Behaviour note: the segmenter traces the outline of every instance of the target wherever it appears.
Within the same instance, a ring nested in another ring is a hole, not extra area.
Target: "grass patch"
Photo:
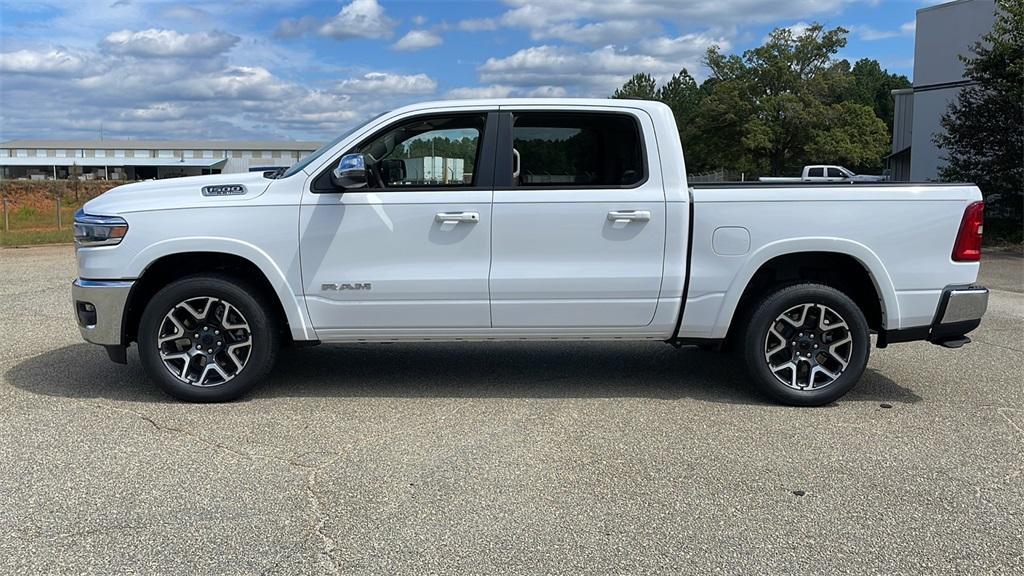
[[[14,229],[8,232],[4,232],[0,231],[0,246],[21,246],[62,243],[69,243],[73,242],[72,230],[69,224],[61,230],[51,229]]]

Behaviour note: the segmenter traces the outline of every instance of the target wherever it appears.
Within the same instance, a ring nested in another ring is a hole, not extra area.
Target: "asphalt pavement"
[[[874,351],[862,382],[841,401],[823,408],[789,408],[768,403],[749,388],[734,359],[725,355],[652,343],[523,343],[342,345],[285,351],[267,385],[242,402],[194,406],[170,400],[145,379],[133,350],[127,367],[110,363],[101,348],[81,343],[69,302],[69,284],[75,273],[71,248],[0,249],[0,450],[0,574],[610,574],[615,573],[1024,574],[1024,259],[1006,255],[985,257],[981,281],[993,288],[989,311],[972,344],[956,351],[916,342]]]

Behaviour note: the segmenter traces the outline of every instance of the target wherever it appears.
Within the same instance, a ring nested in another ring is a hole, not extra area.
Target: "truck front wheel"
[[[173,282],[155,294],[146,305],[139,323],[138,338],[140,358],[146,372],[164,391],[178,399],[195,402],[221,402],[236,399],[250,390],[269,372],[275,359],[280,339],[274,316],[258,290],[227,276],[215,275],[195,275]]]
[[[859,380],[868,362],[870,343],[868,326],[863,313],[851,299],[840,291],[824,285],[807,283],[788,286],[771,293],[755,306],[743,337],[743,355],[749,373],[760,390],[780,403],[802,406],[820,406],[834,401],[849,391]]]

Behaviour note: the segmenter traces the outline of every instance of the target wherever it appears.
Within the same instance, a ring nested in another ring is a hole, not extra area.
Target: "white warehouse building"
[[[297,141],[172,141],[150,140],[13,140],[0,143],[0,176],[6,179],[67,179],[73,177],[86,179],[139,180],[208,174],[260,171],[290,166],[320,146],[319,142]]]

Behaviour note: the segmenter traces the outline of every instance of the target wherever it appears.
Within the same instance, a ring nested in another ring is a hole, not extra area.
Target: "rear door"
[[[825,174],[825,168],[821,166],[814,166],[807,168],[805,180],[808,181],[824,181],[826,177]]]
[[[665,199],[652,119],[645,112],[606,108],[531,109],[525,108],[502,109],[495,173],[490,283],[492,324],[496,328],[642,327],[651,324],[655,313],[662,279],[666,232]]]

